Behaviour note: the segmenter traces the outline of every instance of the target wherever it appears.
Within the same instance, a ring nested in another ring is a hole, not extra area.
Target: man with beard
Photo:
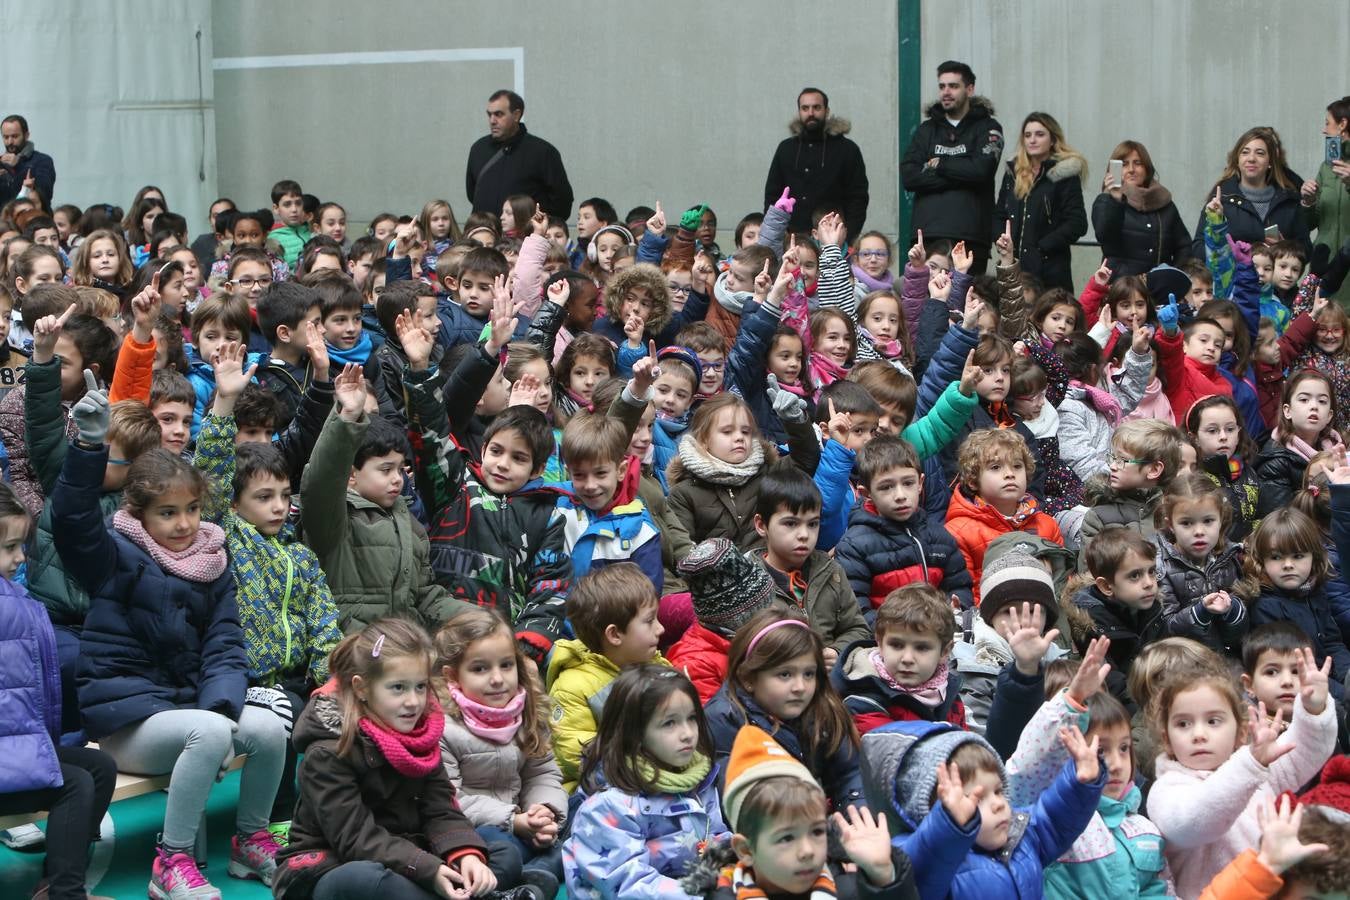
[[[52,196],[56,176],[52,157],[36,151],[29,137],[28,124],[23,116],[11,115],[0,121],[0,136],[3,140],[3,152],[0,156],[0,205],[17,197],[27,181],[31,180],[46,209],[52,209]]]
[[[786,188],[795,201],[788,227],[793,232],[811,230],[813,212],[835,209],[844,217],[850,242],[863,229],[869,200],[865,163],[857,145],[846,137],[852,126],[847,120],[831,116],[827,94],[818,88],[806,87],[798,95],[798,117],[789,125],[792,135],[778,145],[766,179],[765,207],[772,206]]]
[[[904,189],[915,194],[912,222],[913,228],[922,232],[926,243],[940,238],[953,244],[962,240],[975,257],[970,274],[982,274],[986,267],[994,234],[1002,231],[1002,223],[993,223],[995,174],[1005,146],[1001,125],[993,118],[994,108],[986,98],[975,95],[975,76],[968,64],[949,60],[938,67],[939,100],[927,109],[928,119],[917,127],[899,169]]]

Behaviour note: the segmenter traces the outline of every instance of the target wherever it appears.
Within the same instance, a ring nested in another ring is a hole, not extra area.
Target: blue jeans
[[[519,885],[523,871],[542,870],[553,874],[557,880],[562,881],[561,840],[546,848],[538,848],[520,839],[513,833],[494,826],[477,827],[477,832],[487,845],[489,867],[498,880],[498,890],[505,890]]]

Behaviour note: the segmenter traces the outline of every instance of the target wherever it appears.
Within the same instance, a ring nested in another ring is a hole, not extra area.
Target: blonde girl
[[[116,230],[100,229],[90,234],[76,250],[71,267],[71,279],[74,284],[95,286],[107,290],[122,299],[125,287],[135,274],[124,240]]]
[[[460,228],[448,201],[441,199],[433,199],[425,204],[417,218],[418,229],[428,246],[422,261],[423,274],[436,283],[435,272],[436,258],[461,236]]]

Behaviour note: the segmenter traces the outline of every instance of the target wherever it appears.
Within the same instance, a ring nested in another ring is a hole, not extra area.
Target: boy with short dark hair
[[[313,236],[307,223],[303,191],[298,182],[288,179],[284,179],[273,185],[271,192],[272,211],[276,221],[268,235],[280,246],[286,263],[293,272],[305,245]]]
[[[196,396],[193,386],[186,377],[173,370],[161,370],[153,373],[148,406],[161,427],[160,446],[178,456],[185,456],[191,430]]]
[[[676,345],[690,349],[697,355],[701,368],[701,378],[695,398],[695,404],[723,390],[729,346],[722,334],[707,322],[694,322],[680,330],[675,339]]]
[[[379,326],[386,336],[384,342],[374,351],[374,364],[378,367],[383,388],[395,411],[397,424],[407,424],[403,382],[403,373],[407,366],[407,357],[398,339],[396,325],[400,316],[408,315],[416,326],[434,335],[440,327],[435,293],[431,286],[422,281],[398,281],[384,289],[375,302],[375,315]],[[448,374],[443,366],[444,346],[438,341],[433,347],[428,364],[436,370],[438,378],[443,381]]]
[[[858,605],[870,623],[875,619],[877,609],[896,589],[915,582],[933,584],[946,599],[956,595],[965,607],[972,601],[972,578],[956,541],[943,526],[929,519],[920,501],[925,479],[914,447],[899,437],[879,434],[858,453],[859,492],[865,501],[851,512],[848,529],[835,549],[835,557],[847,574]]]
[[[569,253],[569,267],[579,271],[587,261],[587,248],[592,238],[598,231],[619,221],[617,212],[611,203],[603,198],[591,197],[579,204],[577,214],[576,239]]]
[[[1226,338],[1223,326],[1213,318],[1197,317],[1178,327],[1179,309],[1174,295],[1169,295],[1169,304],[1157,310],[1160,327],[1155,339],[1158,350],[1160,376],[1178,425],[1182,425],[1185,416],[1196,401],[1213,394],[1233,397],[1232,385],[1217,371]]]
[[[294,416],[304,393],[315,380],[331,381],[326,359],[321,371],[315,368],[310,350],[314,345],[316,334],[322,341],[320,297],[313,289],[294,281],[275,282],[263,292],[257,307],[258,328],[270,347],[266,364],[257,372],[257,381],[282,400],[284,410],[281,419],[283,424]]]
[[[914,583],[892,591],[877,608],[873,639],[864,638],[848,646],[831,672],[831,681],[849,711],[860,734],[894,721],[944,721],[965,729],[965,709],[960,697],[960,677],[948,663],[956,628],[949,601],[938,590],[925,583]]]
[[[1278,712],[1283,712],[1282,723],[1286,727],[1294,712],[1294,701],[1302,687],[1301,668],[1305,661],[1303,652],[1313,646],[1313,641],[1301,628],[1289,621],[1277,620],[1254,627],[1243,639],[1241,684],[1254,703],[1263,703],[1267,713],[1271,718]]]
[[[570,793],[578,786],[582,749],[593,740],[610,684],[624,666],[642,663],[669,664],[657,647],[663,629],[657,617],[659,601],[653,584],[636,564],[620,563],[596,570],[578,580],[567,598],[567,616],[578,638],[559,640],[549,662],[545,686],[555,703],[551,720],[553,748],[563,779],[563,788]]]

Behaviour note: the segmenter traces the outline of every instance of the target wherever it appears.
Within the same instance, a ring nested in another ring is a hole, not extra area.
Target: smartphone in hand
[[[1329,163],[1340,161],[1343,157],[1342,142],[1341,136],[1324,136],[1324,162]]]
[[[1278,241],[1282,238],[1278,225],[1272,225],[1266,227],[1264,230],[1264,237],[1267,242]]]
[[[1114,159],[1109,162],[1108,170],[1111,186],[1118,188],[1123,186],[1123,161],[1118,159]]]

